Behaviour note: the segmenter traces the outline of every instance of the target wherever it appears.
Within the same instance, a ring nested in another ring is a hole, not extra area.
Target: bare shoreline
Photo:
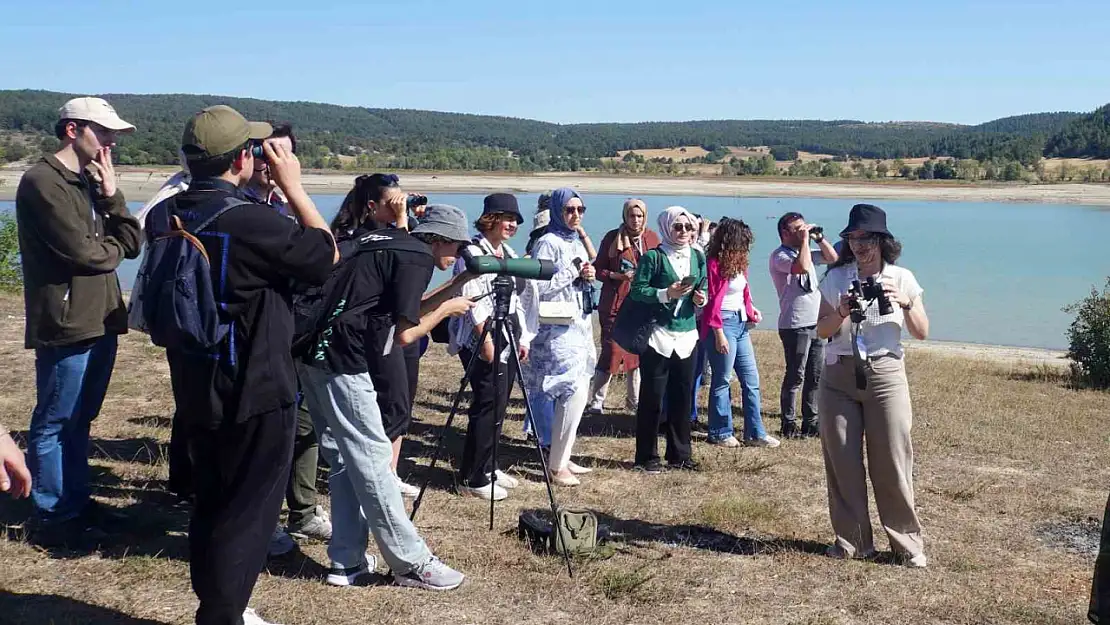
[[[473,173],[401,173],[405,187],[423,192],[487,193],[497,191],[537,193],[561,186],[571,186],[585,193],[628,195],[686,195],[691,196],[824,198],[974,202],[1031,203],[1110,206],[1110,185],[1081,183],[1033,185],[1029,184],[960,184],[921,182],[841,182],[740,178],[655,177],[609,176],[569,173],[515,174]],[[173,169],[122,169],[119,173],[119,186],[129,201],[148,201],[165,180],[173,173]],[[344,194],[351,187],[356,173],[305,172],[303,179],[306,189],[312,194]],[[22,171],[18,169],[0,169],[0,200],[13,200]]]

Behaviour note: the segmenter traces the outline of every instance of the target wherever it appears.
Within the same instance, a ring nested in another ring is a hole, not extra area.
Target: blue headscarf
[[[566,240],[574,240],[577,236],[576,231],[567,225],[565,217],[564,208],[569,201],[574,198],[580,198],[576,191],[567,187],[555,189],[551,194],[550,203],[550,223],[548,227],[548,232],[554,233]]]

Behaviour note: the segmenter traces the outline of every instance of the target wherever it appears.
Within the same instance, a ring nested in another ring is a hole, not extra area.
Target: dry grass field
[[[521,403],[514,398],[500,451],[524,484],[496,508],[496,531],[486,530],[487,504],[453,495],[453,473],[437,467],[417,525],[437,554],[469,575],[459,591],[437,594],[385,585],[339,589],[322,584],[327,561],[324,544],[305,542],[292,555],[271,561],[259,580],[252,603],[266,619],[289,625],[398,624],[503,624],[780,623],[792,625],[904,624],[986,624],[1073,625],[1083,621],[1101,512],[1110,478],[1107,422],[1110,394],[1070,389],[1059,370],[1047,366],[962,358],[918,349],[907,360],[915,410],[916,488],[931,566],[913,571],[891,563],[888,557],[866,562],[836,561],[821,555],[830,536],[819,442],[784,442],[782,448],[725,450],[695,441],[695,454],[704,471],[647,476],[631,472],[633,417],[616,411],[582,421],[576,461],[596,468],[578,488],[557,490],[560,503],[595,510],[610,534],[611,556],[577,561],[573,580],[557,558],[531,553],[515,536],[517,513],[547,503],[536,460],[521,436]],[[124,337],[105,408],[94,425],[92,451],[96,498],[131,515],[130,531],[92,555],[44,551],[23,540],[27,503],[0,498],[0,522],[8,528],[0,543],[0,623],[13,625],[113,623],[119,625],[188,624],[196,605],[188,582],[186,514],[165,491],[167,444],[173,407],[163,355],[138,334]],[[422,478],[462,372],[457,362],[435,345],[425,359],[414,428],[405,445],[401,471],[415,482]],[[34,399],[33,354],[22,348],[22,305],[9,296],[0,302],[0,419],[16,430],[25,430]],[[774,333],[757,332],[756,344],[763,381],[763,410],[770,432],[777,433],[781,352]],[[461,418],[448,438],[452,455],[461,448]],[[609,404],[624,405],[619,382]]]

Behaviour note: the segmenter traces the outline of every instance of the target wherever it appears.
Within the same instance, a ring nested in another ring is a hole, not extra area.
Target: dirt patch
[[[1097,518],[1092,516],[1081,520],[1062,521],[1041,524],[1035,528],[1035,535],[1047,546],[1073,554],[1095,556],[1099,553],[1101,533],[1101,521]]]

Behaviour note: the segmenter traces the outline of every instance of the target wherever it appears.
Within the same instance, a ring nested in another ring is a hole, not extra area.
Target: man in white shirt
[[[821,230],[806,222],[800,213],[788,212],[779,219],[778,228],[782,245],[771,254],[769,268],[779,299],[779,334],[783,344],[786,369],[780,395],[782,435],[787,438],[818,437],[817,390],[822,370],[824,341],[817,337],[816,328],[821,301],[815,265],[835,263],[839,256]],[[802,391],[802,427],[797,424],[795,406],[799,390]],[[815,251],[810,248],[810,240],[817,243],[820,249]]]

